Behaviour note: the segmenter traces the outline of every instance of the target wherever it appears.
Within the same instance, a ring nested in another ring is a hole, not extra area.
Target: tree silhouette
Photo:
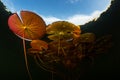
[[[99,18],[95,21],[94,20],[90,22],[89,22],[86,24],[81,26],[84,34],[84,32],[91,32],[95,33],[97,37],[98,37],[110,34],[111,36],[112,34],[112,40],[114,45],[113,46],[109,53],[107,55],[103,54],[101,54],[102,58],[101,60],[101,58],[97,58],[96,61],[98,60],[101,62],[94,64],[96,65],[93,71],[95,74],[93,75],[102,79],[104,78],[102,77],[111,78],[118,78],[120,76],[119,72],[120,74],[120,68],[119,70],[120,64],[120,40],[119,29],[120,25],[119,27],[120,19],[120,0],[112,0],[111,3],[110,7],[104,12],[101,14]]]

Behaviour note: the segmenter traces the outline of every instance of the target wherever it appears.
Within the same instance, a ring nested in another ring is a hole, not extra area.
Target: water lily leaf
[[[22,11],[21,10],[20,15],[19,17],[17,13],[15,13],[9,17],[8,22],[9,28],[17,35],[22,38],[31,39],[29,40],[37,39],[41,38],[46,32],[46,25],[42,18],[36,14],[32,12],[28,11]]]
[[[105,53],[113,46],[112,35],[105,35],[107,36],[103,36],[97,39],[94,44],[95,48],[94,51],[95,49],[96,54],[103,53]]]
[[[32,49],[41,50],[47,50],[48,48],[48,43],[44,41],[40,40],[33,40],[32,39],[31,44]]]
[[[73,31],[73,38],[75,38],[75,39],[80,37],[81,29],[80,31],[80,26],[76,26]]]
[[[91,33],[84,33],[83,35],[82,33],[79,39],[79,42],[85,43],[83,42],[87,43],[91,43],[95,41],[95,34]]]
[[[73,43],[75,46],[81,43],[94,43],[95,41],[95,34],[91,33],[83,33],[85,34],[81,34],[80,37],[77,38],[73,40]]]
[[[52,40],[56,40],[65,39],[66,40],[74,38],[79,36],[81,32],[80,28],[77,28],[79,27],[69,22],[65,21],[58,21],[53,23],[49,25],[48,24],[47,30],[47,34],[49,34],[48,38]]]

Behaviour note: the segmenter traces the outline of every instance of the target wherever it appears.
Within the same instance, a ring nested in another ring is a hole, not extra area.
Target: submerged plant
[[[59,39],[67,40],[80,37],[80,33],[81,33],[80,27],[68,22],[64,21],[58,21],[53,23],[49,25],[48,24],[47,30],[47,34],[49,34],[48,38],[52,40],[61,40]]]
[[[8,23],[10,28],[15,34],[23,39],[23,44],[25,57],[26,65],[30,78],[31,80],[31,76],[28,69],[27,59],[25,43],[25,39],[26,40],[32,41],[30,42],[31,48],[27,49],[28,56],[29,55],[30,55],[34,57],[36,63],[43,69],[59,75],[65,78],[63,79],[66,80],[71,80],[76,78],[76,80],[81,73],[83,71],[87,69],[84,67],[89,65],[93,62],[91,60],[93,59],[95,55],[99,53],[103,53],[108,50],[111,46],[111,36],[104,36],[98,39],[97,40],[94,33],[82,33],[81,35],[81,31],[80,26],[77,26],[69,22],[65,21],[61,21],[53,22],[52,24],[46,25],[42,18],[34,13],[29,11],[21,11],[21,16],[19,17],[16,13],[10,16]],[[45,39],[40,39],[45,36],[47,35],[47,38]],[[87,62],[87,65],[85,65],[83,64]]]
[[[26,50],[25,44],[25,40],[31,40],[38,39],[42,37],[43,37],[43,36],[46,32],[46,25],[44,21],[43,21],[41,17],[32,12],[28,11],[22,11],[21,10],[20,15],[19,17],[18,14],[15,13],[9,17],[8,22],[9,27],[15,34],[23,39],[24,56],[25,56],[26,67],[31,80],[32,80],[28,67],[27,59]]]

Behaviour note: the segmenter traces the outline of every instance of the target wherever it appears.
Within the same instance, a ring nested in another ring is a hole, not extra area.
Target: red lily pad
[[[9,17],[8,22],[9,27],[14,33],[20,37],[31,40],[36,39],[38,39],[42,37],[46,32],[46,25],[44,21],[41,17],[34,13],[29,11],[22,11],[21,10],[20,15],[19,17],[17,13],[15,13]]]
[[[48,43],[44,41],[40,40],[33,40],[32,39],[31,44],[32,49],[41,50],[47,50],[48,48]]]

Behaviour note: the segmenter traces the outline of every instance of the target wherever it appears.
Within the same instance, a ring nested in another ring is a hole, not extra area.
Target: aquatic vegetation
[[[21,11],[21,17],[18,17],[18,15],[16,13],[10,16],[8,23],[11,30],[18,36],[23,39],[23,43],[25,58],[27,70],[28,68],[27,61],[27,55],[31,55],[35,60],[36,63],[43,69],[59,75],[63,77],[64,77],[65,80],[71,80],[76,78],[77,79],[80,74],[85,70],[91,65],[92,61],[92,60],[95,56],[96,55],[100,53],[104,53],[106,51],[110,48],[112,44],[111,41],[111,37],[110,35],[104,36],[100,38],[97,39],[94,33],[81,33],[81,31],[80,26],[77,26],[69,22],[65,21],[61,21],[53,22],[52,24],[46,25],[43,19],[39,16],[32,12],[28,11]],[[24,40],[32,41],[30,43],[31,48],[27,49],[27,52],[26,51],[25,42]],[[46,39],[42,39],[42,37],[46,36],[47,34],[47,38]],[[86,63],[87,61],[87,65],[82,64],[85,62]],[[29,76],[31,76],[29,72],[29,70],[28,70]],[[87,68],[84,67],[87,66]]]
[[[66,40],[75,38],[80,37],[80,33],[81,33],[80,27],[68,22],[64,21],[58,21],[53,23],[49,25],[48,24],[47,30],[47,34],[51,34],[48,36],[49,39],[54,40],[65,39],[63,40],[67,39]]]
[[[32,80],[28,67],[27,58],[26,52],[25,41],[24,42],[25,38],[27,40],[32,40],[41,38],[45,33],[46,31],[46,25],[44,21],[43,21],[41,17],[36,14],[32,12],[26,11],[22,11],[21,10],[20,15],[19,17],[18,14],[15,13],[9,17],[8,22],[9,27],[15,34],[21,38],[23,38],[23,44],[25,59],[27,70],[31,80]]]
[[[28,11],[22,11],[20,12],[20,16],[16,13],[15,13],[9,17],[8,23],[11,30],[17,35],[23,38],[30,39],[31,40],[35,39],[39,39],[39,38],[43,37],[43,36],[46,32],[46,25],[42,18],[36,14],[32,12]]]

